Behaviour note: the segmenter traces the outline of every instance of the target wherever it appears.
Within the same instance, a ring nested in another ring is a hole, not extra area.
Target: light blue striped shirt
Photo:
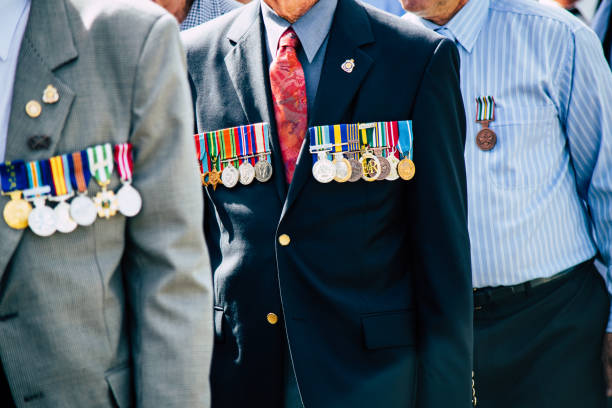
[[[531,0],[470,0],[446,25],[441,27],[412,15],[405,17],[456,41],[461,59],[461,86],[467,119],[465,156],[468,182],[469,229],[471,240],[473,280],[475,287],[511,285],[542,277],[548,277],[594,256],[599,251],[607,267],[606,280],[608,290],[612,289],[610,259],[612,247],[612,74],[603,56],[600,43],[595,34],[580,21],[563,10],[545,6]],[[497,133],[497,145],[490,151],[481,151],[474,141],[481,127],[477,122],[475,97],[492,95],[496,101],[495,120],[489,125]]]

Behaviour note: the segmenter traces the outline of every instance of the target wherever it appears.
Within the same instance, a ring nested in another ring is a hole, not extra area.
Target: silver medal
[[[255,177],[255,170],[253,166],[247,161],[244,161],[239,167],[240,178],[239,180],[242,185],[246,185],[251,184]]]
[[[391,155],[387,157],[387,159],[390,165],[390,172],[388,176],[385,179],[389,181],[394,181],[400,178],[397,170],[397,166],[399,163],[399,159],[394,156],[395,155]]]
[[[228,188],[234,188],[238,183],[240,178],[240,174],[239,170],[235,168],[232,164],[228,164],[224,169],[221,175],[221,180],[223,185]]]
[[[130,182],[125,182],[116,194],[116,198],[118,209],[120,213],[127,217],[132,217],[138,214],[142,207],[142,200],[141,196],[137,190],[132,186]]]
[[[45,198],[41,197],[37,197],[33,199],[35,207],[30,213],[28,219],[28,224],[31,230],[37,235],[43,237],[51,236],[56,230],[56,220],[54,210],[45,205]]]
[[[316,180],[321,183],[328,183],[332,181],[336,175],[336,169],[333,163],[327,158],[327,154],[324,152],[320,152],[317,154],[318,158],[317,162],[313,165],[312,172],[313,175]]]
[[[270,180],[272,176],[273,172],[272,165],[264,158],[260,158],[256,164],[254,169],[255,171],[255,178],[260,182],[266,182]]]
[[[65,201],[60,201],[54,210],[57,230],[63,233],[69,233],[75,230],[78,224],[71,218],[70,213],[70,205]]]
[[[96,219],[97,215],[97,209],[93,201],[89,197],[84,194],[79,195],[72,200],[70,206],[70,215],[74,221],[78,224],[82,226],[88,226],[93,224]]]

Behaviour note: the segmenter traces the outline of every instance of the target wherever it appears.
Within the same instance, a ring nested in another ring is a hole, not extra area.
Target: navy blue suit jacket
[[[429,408],[467,407],[471,405],[472,295],[464,164],[465,120],[459,85],[459,60],[454,44],[392,16],[351,0],[338,0],[310,125],[413,119],[416,177],[411,181],[320,184],[313,179],[307,141],[303,145],[291,186],[286,186],[272,108],[262,19],[258,1],[183,34],[193,92],[198,132],[252,123],[270,122],[275,175],[269,183],[205,190],[205,232],[214,275],[216,340],[211,374],[213,407],[282,407],[284,346],[288,340],[300,392],[306,408],[342,407]],[[339,67],[346,59],[354,59],[355,67],[350,75]],[[280,323],[271,326],[265,318],[270,311],[280,316]],[[277,241],[282,233],[291,237],[289,246],[281,246]]]

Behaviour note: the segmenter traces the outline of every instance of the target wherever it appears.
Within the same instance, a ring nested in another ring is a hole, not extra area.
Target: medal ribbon
[[[494,120],[495,104],[494,98],[491,96],[487,96],[483,97],[476,97],[477,109],[477,115],[476,122],[489,122]]]
[[[207,157],[206,148],[206,133],[200,133],[195,136],[197,150],[196,150],[198,161],[202,175],[208,173],[209,169],[209,161]]]
[[[386,143],[388,148],[387,152],[387,156],[393,155],[397,157],[398,156],[397,147],[399,134],[398,125],[398,121],[392,121],[388,122],[384,122],[385,124]]]
[[[267,160],[270,161],[271,159],[270,138],[270,130],[269,132],[270,127],[268,123],[262,123],[261,125],[263,129],[264,137],[264,146]]]
[[[11,162],[7,162],[0,164],[0,176],[2,192],[7,193],[15,191],[21,191],[28,188],[28,181],[25,162],[21,160]]]
[[[131,143],[121,143],[114,146],[114,157],[120,177],[123,182],[131,182],[133,175],[133,147]]]
[[[268,149],[268,128],[265,123],[261,123],[253,125],[253,129],[255,134],[256,148],[256,152],[257,156],[266,154],[268,152],[267,147]]]
[[[210,170],[219,170],[218,145],[217,132],[214,131],[206,133],[206,148],[208,159],[208,166]]]
[[[202,150],[201,145],[200,134],[199,133],[194,135],[194,142],[195,144],[197,161],[200,169],[200,174],[204,174],[202,163]]]
[[[400,121],[397,122],[399,133],[398,142],[397,147],[403,157],[408,157],[408,159],[412,160],[413,152],[413,142],[412,121]]]
[[[29,196],[39,196],[51,194],[51,195],[55,195],[55,190],[51,173],[51,166],[49,160],[43,160],[39,161],[33,161],[27,163],[26,167],[29,190],[35,190],[30,192]]]
[[[54,196],[63,196],[71,194],[73,192],[70,179],[70,172],[68,162],[68,158],[67,154],[62,156],[55,156],[49,159],[51,170],[53,185],[55,192]]]
[[[89,167],[88,155],[86,150],[75,152],[68,156],[69,172],[72,187],[77,190],[81,194],[87,193],[87,187],[91,177],[91,173]]]
[[[104,185],[109,184],[113,169],[113,157],[111,144],[108,143],[103,145],[98,145],[93,147],[87,148],[87,152],[90,170],[93,176],[100,185]]]

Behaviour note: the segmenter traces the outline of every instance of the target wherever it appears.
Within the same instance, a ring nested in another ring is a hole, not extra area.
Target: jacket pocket
[[[214,306],[214,321],[215,339],[215,343],[222,343],[225,341],[224,330],[223,328],[224,324],[225,316],[223,308],[219,306]]]
[[[406,346],[414,346],[416,342],[415,339],[415,318],[413,310],[398,310],[394,311],[382,312],[365,315],[362,315],[361,320],[365,346],[368,349],[375,349]]]
[[[105,376],[106,381],[112,393],[116,405],[120,408],[133,407],[133,400],[131,380],[131,368],[127,365],[122,365],[111,370]]]

